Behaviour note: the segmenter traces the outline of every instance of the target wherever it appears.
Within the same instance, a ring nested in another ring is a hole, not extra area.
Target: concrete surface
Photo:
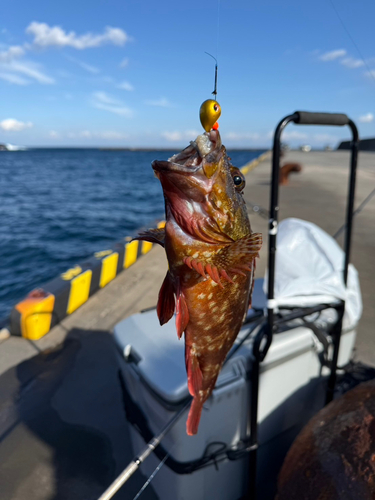
[[[163,250],[158,246],[96,294],[90,300],[38,342],[12,337],[0,342],[0,470],[1,500],[95,500],[132,458],[118,379],[111,332],[117,322],[133,313],[156,304],[157,295],[167,268]],[[344,221],[349,157],[349,152],[290,152],[283,160],[300,162],[303,166],[302,173],[291,175],[290,185],[280,187],[280,219],[291,216],[298,217],[317,223],[330,234],[334,233]],[[364,313],[358,329],[357,358],[375,365],[375,311],[372,288],[375,276],[375,197],[355,220],[352,259],[359,272],[364,304]],[[269,204],[270,161],[264,161],[247,176],[246,199],[267,209]],[[360,153],[356,202],[356,206],[369,194],[375,185],[375,153]],[[264,233],[265,241],[257,267],[257,276],[262,278],[266,266],[267,244],[267,220],[249,209],[253,230]],[[145,480],[138,471],[131,480],[114,498],[132,500]],[[140,497],[145,500],[156,499],[151,487]]]

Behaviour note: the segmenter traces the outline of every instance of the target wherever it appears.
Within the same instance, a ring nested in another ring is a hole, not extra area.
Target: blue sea
[[[112,243],[135,232],[139,227],[153,224],[156,218],[164,217],[164,203],[159,181],[154,176],[150,164],[153,159],[166,159],[178,151],[124,151],[88,149],[34,149],[20,152],[0,152],[0,183],[1,189],[0,224],[0,319],[9,315],[11,308],[29,292],[98,251],[106,249]],[[228,151],[233,164],[240,167],[265,151],[237,151]]]

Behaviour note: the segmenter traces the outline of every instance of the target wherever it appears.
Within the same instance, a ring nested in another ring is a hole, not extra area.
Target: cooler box
[[[251,336],[223,368],[212,395],[205,404],[197,436],[190,437],[186,433],[187,410],[162,441],[162,446],[169,454],[169,460],[152,480],[152,485],[160,500],[238,500],[246,493],[248,458],[247,453],[238,459],[229,459],[221,454],[215,463],[210,462],[203,468],[195,469],[197,464],[203,465],[201,459],[225,448],[232,450],[230,458],[236,458],[236,450],[241,449],[241,443],[247,436],[250,396],[251,389],[248,375],[252,365],[252,341]],[[183,339],[178,340],[173,319],[161,328],[159,324],[156,309],[131,316],[115,326],[114,333],[128,416],[134,456],[140,452],[152,435],[157,434],[186,402],[189,395],[187,387]],[[296,433],[324,403],[324,390],[320,355],[322,348],[310,328],[297,326],[292,329],[276,334],[265,360],[261,365],[259,396],[259,481],[267,485],[272,468],[279,467],[279,463]],[[153,453],[140,468],[147,478],[161,461]],[[261,280],[254,289],[253,307],[261,308],[264,303]],[[237,341],[248,333],[250,326],[241,328]]]

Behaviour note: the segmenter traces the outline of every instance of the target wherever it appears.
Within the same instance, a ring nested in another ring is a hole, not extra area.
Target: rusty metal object
[[[278,493],[277,500],[375,500],[375,380],[361,384],[324,408],[309,422],[296,439],[288,453],[280,473],[278,481]]]
[[[279,184],[282,185],[287,185],[289,182],[289,175],[293,172],[301,172],[302,170],[302,166],[298,163],[287,163],[280,167]]]

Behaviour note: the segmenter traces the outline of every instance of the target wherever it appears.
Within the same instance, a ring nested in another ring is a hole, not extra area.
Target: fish
[[[213,391],[216,381],[227,355],[235,340],[249,307],[254,278],[255,262],[262,244],[262,234],[252,232],[242,192],[245,186],[245,179],[240,170],[232,165],[221,140],[219,131],[214,129],[199,136],[186,148],[168,160],[152,161],[152,167],[162,186],[165,201],[166,221],[165,228],[151,229],[141,232],[136,238],[164,246],[168,262],[168,270],[158,296],[157,313],[161,325],[166,324],[174,314],[178,338],[185,336],[185,359],[188,389],[193,398],[186,424],[187,435],[197,434],[203,406]]]

